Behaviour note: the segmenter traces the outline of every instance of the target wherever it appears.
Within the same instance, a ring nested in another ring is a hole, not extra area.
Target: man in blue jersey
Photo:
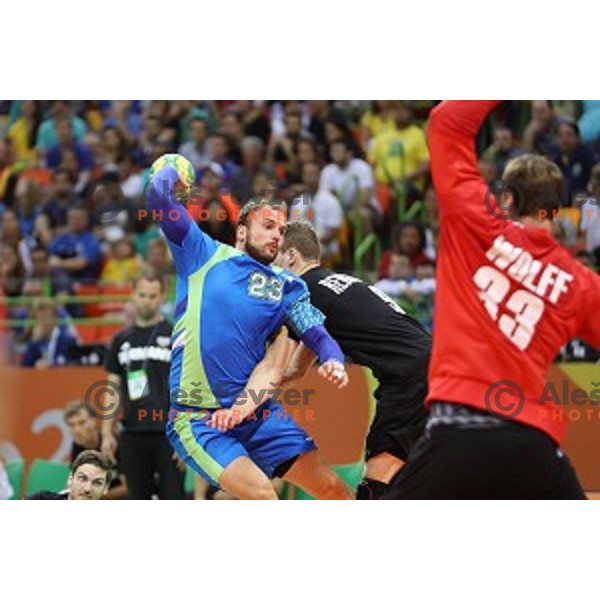
[[[277,498],[269,478],[281,477],[319,498],[351,498],[349,491],[322,459],[312,439],[268,395],[281,384],[289,353],[285,340],[279,336],[265,357],[267,346],[286,324],[319,357],[320,374],[341,387],[347,383],[343,352],[323,327],[324,316],[310,304],[307,286],[297,277],[269,264],[276,256],[283,240],[286,218],[280,207],[271,206],[269,202],[255,202],[242,212],[237,231],[238,244],[249,252],[217,242],[201,231],[175,196],[182,184],[175,169],[166,166],[153,176],[148,195],[153,220],[158,220],[170,246],[177,269],[177,301],[172,341],[171,402],[167,435],[180,457],[205,479],[240,498]],[[237,400],[247,398],[243,405]]]

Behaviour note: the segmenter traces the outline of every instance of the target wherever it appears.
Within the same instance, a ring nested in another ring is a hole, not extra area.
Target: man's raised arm
[[[431,158],[431,167],[434,185],[437,193],[441,213],[469,208],[478,202],[477,208],[485,209],[485,199],[488,188],[480,173],[475,144],[478,131],[489,114],[502,101],[444,101],[432,110],[428,127],[428,139]]]

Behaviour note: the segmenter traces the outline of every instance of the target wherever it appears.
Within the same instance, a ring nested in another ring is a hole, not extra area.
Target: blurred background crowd
[[[39,368],[69,364],[101,364],[102,346],[133,317],[127,300],[134,279],[143,272],[153,272],[168,282],[164,315],[172,317],[174,303],[173,268],[170,252],[151,214],[145,214],[143,195],[151,163],[163,153],[177,152],[189,159],[196,170],[197,184],[190,212],[203,229],[222,242],[233,243],[238,209],[251,197],[258,194],[284,198],[290,207],[290,219],[312,221],[323,245],[325,265],[369,279],[431,329],[435,290],[435,264],[439,225],[435,190],[431,182],[426,138],[427,118],[436,101],[156,101],[0,101],[0,318],[7,342],[6,362]],[[562,244],[592,270],[600,263],[600,101],[507,101],[488,121],[478,140],[481,173],[490,184],[500,177],[507,161],[525,151],[545,154],[559,165],[566,179],[561,216],[555,220],[555,234]],[[598,360],[596,353],[577,339],[562,351],[564,360]]]

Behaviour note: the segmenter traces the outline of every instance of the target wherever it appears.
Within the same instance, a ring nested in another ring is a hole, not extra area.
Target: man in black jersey
[[[327,329],[338,342],[345,354],[356,363],[370,368],[380,385],[375,392],[377,410],[366,441],[366,472],[357,492],[357,499],[378,499],[382,497],[388,484],[405,462],[409,452],[423,432],[427,414],[423,404],[427,393],[427,374],[431,348],[431,336],[419,323],[410,317],[388,296],[376,288],[355,277],[328,271],[320,266],[320,245],[315,232],[310,225],[303,223],[290,223],[276,263],[302,277],[308,286],[311,296],[311,303],[325,314]],[[302,375],[315,358],[306,347],[300,346],[294,355],[290,368],[294,375]]]
[[[171,339],[172,325],[161,316],[160,308],[163,301],[164,285],[163,280],[153,275],[143,275],[136,281],[132,297],[136,317],[134,325],[116,333],[106,356],[105,366],[110,384],[120,394],[122,413],[120,432],[116,431],[118,412],[103,420],[102,429],[102,452],[114,460],[118,443],[120,467],[126,479],[129,499],[151,499],[156,491],[160,499],[184,499],[184,471],[178,466],[171,446],[166,437],[165,429],[169,408],[169,378],[171,358]]]
[[[54,492],[45,490],[29,495],[26,500],[101,500],[107,492],[112,464],[106,457],[94,450],[84,450],[73,462],[67,484],[67,489],[61,492]]]

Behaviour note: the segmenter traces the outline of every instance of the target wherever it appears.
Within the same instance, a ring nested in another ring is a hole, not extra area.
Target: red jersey
[[[562,346],[574,337],[581,337],[593,346],[600,347],[600,277],[579,263],[553,239],[549,231],[538,227],[530,227],[494,216],[495,201],[479,171],[475,147],[476,135],[486,117],[499,101],[446,101],[433,110],[428,131],[433,179],[438,199],[441,221],[441,234],[438,251],[435,322],[427,404],[434,400],[458,403],[498,414],[544,431],[560,444],[567,426],[564,418],[557,418],[557,406],[540,403],[548,369]],[[514,389],[499,396],[498,382]]]

